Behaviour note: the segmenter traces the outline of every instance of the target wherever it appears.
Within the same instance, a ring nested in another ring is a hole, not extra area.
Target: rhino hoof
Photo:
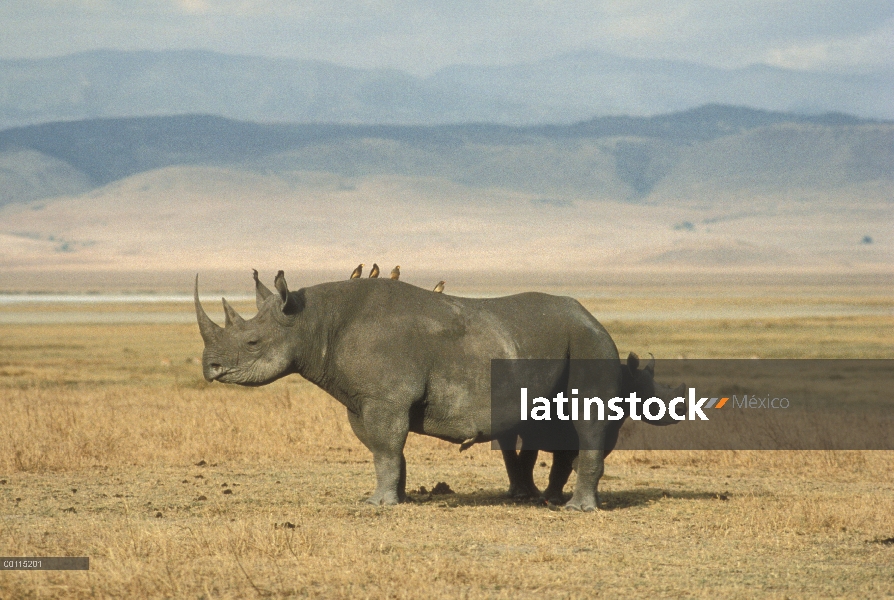
[[[508,492],[508,496],[516,500],[531,499],[535,499],[540,497],[540,492],[536,487],[530,488],[522,486],[511,486]]]
[[[561,505],[566,503],[567,498],[563,494],[561,490],[558,491],[547,488],[542,494],[541,499],[550,504]]]
[[[380,496],[374,495],[366,500],[365,502],[372,505],[377,506],[383,506],[396,505],[401,502],[395,497],[389,498],[384,496]]]

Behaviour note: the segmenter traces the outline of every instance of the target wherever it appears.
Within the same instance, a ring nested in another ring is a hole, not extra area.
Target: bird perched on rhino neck
[[[390,279],[394,280],[398,280],[400,276],[400,266],[398,265],[393,268],[390,274]]]
[[[442,293],[444,289],[446,281],[440,281],[435,287],[433,290],[436,293]]]
[[[362,274],[364,265],[363,263],[360,263],[354,270],[351,274],[350,279],[353,279],[360,278]]]
[[[369,275],[369,278],[378,278],[380,271],[378,266],[375,262],[372,267],[371,271]]]

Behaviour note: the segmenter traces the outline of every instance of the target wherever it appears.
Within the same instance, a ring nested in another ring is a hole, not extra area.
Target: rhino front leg
[[[602,450],[581,450],[579,454],[577,480],[572,498],[566,505],[566,509],[588,512],[598,510],[598,482],[604,472],[604,454]]]
[[[403,418],[373,410],[366,410],[364,416],[348,413],[350,423],[354,432],[360,440],[373,454],[377,483],[375,493],[365,501],[375,505],[394,505],[406,500],[406,463],[403,450],[409,430],[409,419],[405,414]]]
[[[374,460],[377,482],[376,492],[366,502],[375,505],[393,505],[406,501],[406,462],[402,452],[395,455],[390,452],[381,452],[374,452]]]

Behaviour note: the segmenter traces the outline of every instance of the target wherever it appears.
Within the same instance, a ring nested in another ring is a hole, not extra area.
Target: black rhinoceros
[[[405,499],[406,467],[403,450],[409,431],[463,444],[490,441],[508,432],[491,424],[490,369],[491,359],[600,359],[598,372],[588,374],[587,386],[604,399],[618,396],[622,388],[622,367],[614,342],[599,322],[575,299],[538,293],[524,293],[500,298],[472,299],[439,294],[394,279],[357,279],[321,284],[290,292],[282,271],[275,278],[275,292],[270,292],[256,278],[257,316],[243,320],[224,299],[225,328],[212,322],[200,305],[196,276],[195,305],[201,335],[204,341],[203,374],[207,380],[253,386],[264,385],[295,372],[322,388],[347,408],[349,421],[357,437],[373,454],[378,487],[368,501],[374,504],[395,504]],[[580,446],[577,484],[567,508],[586,511],[597,509],[597,486],[604,469],[604,456],[610,421],[578,420],[574,425]]]

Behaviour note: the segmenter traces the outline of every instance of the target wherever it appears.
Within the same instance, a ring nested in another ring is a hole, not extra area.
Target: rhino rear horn
[[[650,359],[648,363],[645,368],[646,372],[647,370],[651,376],[654,377],[655,367],[656,361],[654,355],[650,352]]]
[[[225,327],[229,327],[235,324],[242,324],[244,320],[231,306],[226,300],[225,298],[222,298],[222,302],[225,315]]]
[[[198,275],[196,275],[194,294],[194,304],[201,335],[206,345],[214,343],[220,336],[222,328],[210,319],[203,309],[199,300],[198,287]]]
[[[284,271],[280,270],[277,274],[274,281],[275,287],[279,293],[282,304],[282,312],[287,315],[293,315],[299,311],[298,303],[289,291],[284,275]]]
[[[264,284],[260,282],[257,270],[253,269],[253,277],[255,282],[256,292],[256,304],[259,311],[262,304],[272,293]]]

